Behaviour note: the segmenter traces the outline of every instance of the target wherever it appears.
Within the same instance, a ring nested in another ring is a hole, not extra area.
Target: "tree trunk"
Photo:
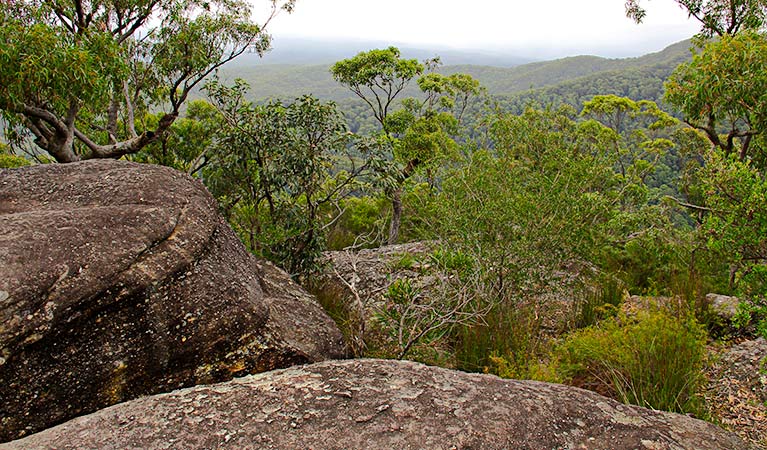
[[[401,221],[402,211],[402,199],[401,201],[402,188],[398,187],[392,194],[392,218],[389,231],[388,244],[391,245],[396,244],[398,239]]]
[[[38,146],[39,146],[45,150],[59,163],[67,163],[76,162],[81,159],[74,151],[74,133],[66,133],[56,132],[53,137],[48,140],[48,142],[37,141]]]

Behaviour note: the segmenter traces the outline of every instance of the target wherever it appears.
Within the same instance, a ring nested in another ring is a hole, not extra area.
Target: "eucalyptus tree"
[[[457,146],[454,138],[458,132],[458,125],[471,99],[481,93],[479,82],[467,74],[457,74],[446,76],[432,72],[439,64],[439,58],[434,58],[421,63],[414,59],[404,59],[396,47],[359,52],[355,57],[337,62],[331,69],[332,76],[340,83],[346,86],[369,106],[381,127],[381,138],[392,149],[392,161],[382,178],[392,205],[392,216],[387,243],[394,244],[398,240],[402,214],[402,193],[405,182],[423,167],[430,167],[451,153]],[[398,109],[395,100],[417,76],[417,85],[425,98],[405,98]]]
[[[214,81],[207,83],[206,88],[220,116],[220,127],[215,133],[208,164],[202,171],[207,186],[219,200],[228,219],[250,250],[277,263],[292,274],[305,273],[315,268],[316,259],[324,248],[325,231],[344,213],[339,201],[361,188],[363,177],[375,161],[376,145],[349,133],[343,115],[332,101],[326,104],[308,94],[288,104],[276,100],[258,106],[244,99],[249,87],[243,80],[237,80],[232,87]]]
[[[400,50],[394,46],[386,49],[376,49],[365,52],[361,52],[354,57],[337,62],[332,66],[331,71],[333,78],[340,83],[346,86],[361,99],[372,109],[375,118],[384,130],[387,131],[387,119],[396,99],[415,77],[423,73],[425,69],[424,65],[415,59],[405,59],[401,57]]]
[[[743,296],[755,298],[763,297],[767,284],[767,208],[765,204],[767,165],[767,98],[764,94],[767,90],[767,39],[763,34],[753,31],[746,31],[710,42],[688,63],[679,66],[666,83],[666,100],[682,113],[686,123],[706,136],[710,144],[709,148],[701,151],[700,156],[704,163],[697,176],[701,193],[700,204],[689,206],[705,214],[701,229],[701,237],[706,246],[730,265],[729,286]]]
[[[244,0],[129,0],[117,2],[98,0],[19,0],[0,3],[0,108],[9,125],[16,140],[33,138],[36,145],[62,163],[94,158],[116,158],[137,152],[163,135],[176,120],[191,91],[205,78],[222,65],[248,51],[263,53],[270,48],[270,38],[265,29],[270,20],[280,11],[292,12],[295,0],[269,0],[270,13],[263,24],[254,23],[251,18],[252,9]],[[150,126],[142,120],[146,112],[163,111],[159,120]]]
[[[764,94],[767,90],[767,40],[764,35],[754,32],[745,32],[735,36],[727,35],[707,44],[699,54],[694,55],[692,61],[679,66],[666,83],[665,99],[683,114],[685,122],[692,127],[703,132],[713,144],[727,155],[736,153],[742,162],[748,157],[765,160],[761,136],[767,131],[767,98]]]
[[[701,23],[701,36],[706,37],[732,35],[747,30],[758,30],[763,29],[767,20],[767,0],[674,0],[680,7],[686,10],[689,16]],[[641,5],[641,0],[625,0],[627,16],[640,23],[646,16],[646,11]]]

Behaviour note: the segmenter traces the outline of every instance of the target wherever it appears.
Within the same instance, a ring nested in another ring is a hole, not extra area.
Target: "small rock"
[[[719,316],[728,321],[729,321],[736,315],[738,306],[741,301],[736,297],[728,296],[712,293],[706,295],[706,302],[711,305],[712,310]]]

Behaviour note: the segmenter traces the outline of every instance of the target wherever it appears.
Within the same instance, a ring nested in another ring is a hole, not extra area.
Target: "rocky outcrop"
[[[413,242],[403,244],[389,245],[371,249],[363,249],[355,251],[330,251],[323,254],[327,267],[322,278],[325,283],[334,283],[339,287],[346,290],[348,295],[354,294],[348,291],[353,288],[361,298],[365,299],[367,308],[373,310],[383,304],[385,292],[395,279],[409,279],[418,290],[428,292],[439,282],[440,274],[436,273],[436,264],[430,261],[429,255],[439,246],[436,242]]]
[[[397,331],[381,330],[382,324],[376,317],[380,312],[391,308],[392,300],[387,298],[389,288],[398,282],[404,282],[417,294],[418,311],[431,311],[432,304],[443,305],[445,297],[452,298],[468,284],[464,279],[457,284],[462,269],[472,270],[469,258],[462,262],[470,264],[465,268],[460,267],[461,262],[448,261],[457,254],[441,248],[439,242],[427,241],[384,246],[370,249],[334,251],[324,252],[324,271],[307,287],[322,300],[329,310],[343,310],[341,321],[349,326],[345,331],[355,356],[365,356],[371,342],[375,348],[391,346],[387,338],[398,335]],[[551,273],[551,283],[541,283],[533,289],[521,290],[515,305],[535,312],[535,316],[540,319],[540,329],[549,336],[559,332],[570,318],[574,303],[579,293],[577,288],[583,286],[583,273],[591,270],[589,266],[572,264]]]
[[[95,161],[74,164],[38,166],[15,170],[0,170],[0,429],[0,440],[13,439],[115,403],[194,384],[217,382],[239,375],[343,356],[342,335],[318,305],[281,271],[250,256],[217,211],[217,205],[202,184],[176,171],[163,167],[113,161]]]
[[[200,386],[123,403],[14,442],[0,445],[0,449],[56,448],[61,449],[259,448],[368,449],[536,449],[551,448],[584,449],[746,449],[738,437],[713,425],[690,417],[624,405],[585,390],[541,382],[506,380],[488,375],[470,374],[408,362],[375,360],[350,360],[325,362],[250,376],[212,386]]]

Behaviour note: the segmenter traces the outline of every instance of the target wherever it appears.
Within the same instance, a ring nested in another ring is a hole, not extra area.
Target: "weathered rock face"
[[[233,376],[343,356],[342,337],[335,326],[314,301],[276,268],[258,263],[245,249],[219,214],[214,200],[200,183],[168,168],[110,160],[0,171],[0,429],[0,441],[13,439],[124,400],[195,384],[222,381]]]
[[[469,374],[407,362],[374,360],[350,360],[325,362],[241,378],[214,386],[200,386],[123,403],[14,442],[0,445],[0,449],[55,448],[59,449],[262,448],[366,449],[373,448],[412,449],[715,449],[736,449],[747,448],[736,436],[712,425],[689,417],[623,405],[593,393],[570,387],[539,382],[504,380],[488,375]]]

